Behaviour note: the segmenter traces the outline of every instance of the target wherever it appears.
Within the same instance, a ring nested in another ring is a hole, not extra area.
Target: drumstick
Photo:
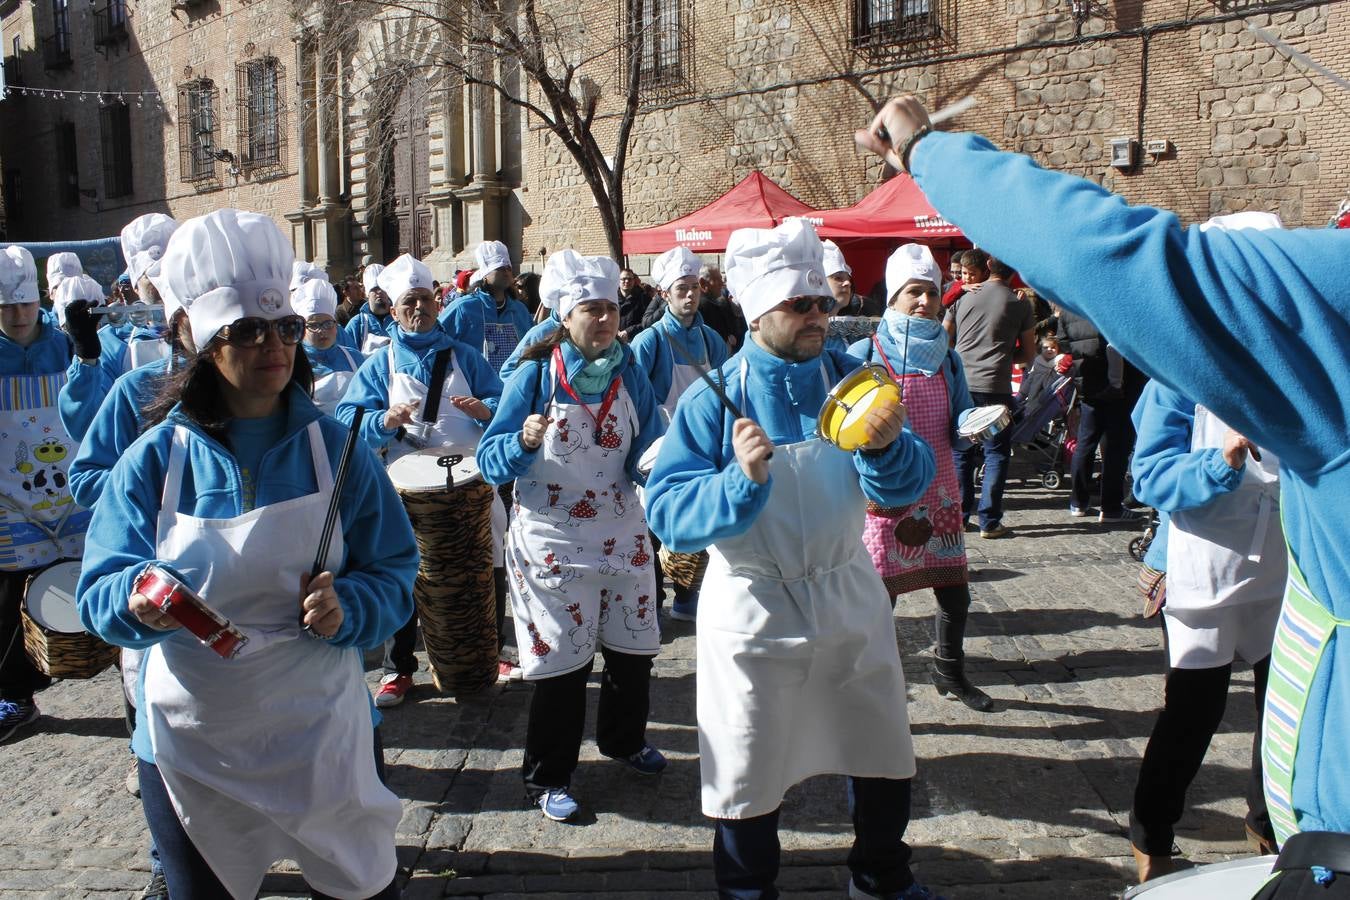
[[[669,341],[670,346],[679,353],[686,365],[693,367],[700,377],[716,395],[728,413],[735,419],[747,418],[729,398],[723,389],[710,375],[707,369],[693,360],[682,347],[678,346],[674,341]],[[772,459],[774,453],[770,452],[765,459]]]
[[[356,405],[348,436],[341,455],[328,508],[322,530],[319,545],[311,572],[311,578],[318,576],[326,567],[329,547],[336,524],[341,496],[350,467],[350,462],[356,447],[359,431],[366,409]],[[304,614],[303,609],[300,618],[303,625]],[[305,625],[306,632],[312,630]]]

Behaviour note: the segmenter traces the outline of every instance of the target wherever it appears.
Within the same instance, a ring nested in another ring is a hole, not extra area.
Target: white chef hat
[[[823,252],[823,269],[827,276],[842,272],[852,275],[852,270],[839,247],[832,240],[823,240],[822,244]]]
[[[379,275],[384,271],[385,266],[381,264],[369,264],[363,270],[362,277],[362,281],[364,289],[367,293],[379,287],[378,282]]]
[[[49,292],[54,296],[63,280],[83,274],[82,264],[78,256],[72,252],[59,252],[48,257],[46,264],[47,283]]]
[[[337,296],[335,288],[326,280],[313,278],[300,285],[291,295],[291,304],[295,313],[307,319],[311,316],[318,315],[336,316]]]
[[[297,260],[293,263],[290,284],[290,290],[294,292],[309,280],[321,280],[325,282],[329,282],[329,275],[325,270],[308,261]]]
[[[166,250],[169,239],[180,223],[164,213],[149,213],[133,220],[121,230],[121,244],[132,286],[136,287],[143,275],[156,276],[158,269],[158,264]]]
[[[472,271],[467,282],[467,288],[472,289],[482,283],[484,275],[486,274],[484,269],[479,268]]]
[[[269,216],[229,208],[185,221],[172,235],[161,261],[156,286],[162,281],[171,296],[186,310],[196,348],[204,348],[222,327],[244,317],[276,319],[294,314],[289,298],[288,283],[294,255],[288,240]]]
[[[389,298],[390,302],[396,304],[402,296],[412,289],[422,288],[432,290],[433,277],[430,269],[422,262],[409,254],[403,254],[378,274],[378,285]]]
[[[80,274],[75,276],[64,278],[57,289],[53,301],[53,309],[60,325],[64,327],[66,323],[66,309],[69,304],[77,300],[88,300],[91,306],[102,305],[106,299],[101,285],[88,275]]]
[[[686,247],[677,246],[661,254],[652,264],[651,275],[662,291],[669,291],[676,281],[687,276],[698,276],[702,263],[701,259]]]
[[[476,269],[485,276],[498,268],[513,268],[509,252],[505,244],[499,241],[485,241],[476,246],[475,253]]]
[[[34,259],[28,249],[15,245],[7,246],[0,256],[0,304],[14,304],[35,302],[39,300],[37,271]]]
[[[1283,223],[1279,216],[1273,213],[1260,211],[1244,211],[1236,213],[1216,216],[1203,223],[1199,227],[1202,232],[1212,228],[1226,231],[1243,229],[1262,230],[1278,229],[1283,228]]]
[[[577,304],[590,300],[605,300],[618,303],[619,266],[611,259],[602,256],[586,257],[569,248],[555,253],[547,261],[540,282],[541,301],[550,308],[556,310],[560,318],[565,318]]]
[[[792,297],[829,295],[824,271],[822,246],[813,226],[803,219],[792,217],[773,229],[738,229],[730,235],[727,246],[725,276],[729,290],[740,306],[747,322],[752,322],[777,305]]]
[[[887,260],[885,271],[885,278],[888,303],[910,280],[927,280],[940,288],[942,284],[941,271],[930,249],[925,245],[910,243],[898,247]]]

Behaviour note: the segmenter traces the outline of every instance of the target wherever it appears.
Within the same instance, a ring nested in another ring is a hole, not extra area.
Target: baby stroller
[[[1013,418],[1011,441],[1016,454],[1029,454],[1045,489],[1054,490],[1061,486],[1071,458],[1070,442],[1076,434],[1076,422],[1077,389],[1073,377],[1056,374],[1037,379],[1040,372],[1033,371],[1024,378],[1018,397],[1023,402]]]

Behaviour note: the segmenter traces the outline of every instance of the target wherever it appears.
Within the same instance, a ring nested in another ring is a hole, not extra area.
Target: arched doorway
[[[406,252],[420,259],[429,255],[434,245],[432,231],[433,224],[432,208],[426,197],[430,192],[428,88],[423,78],[412,77],[401,92],[388,123],[389,144],[387,151],[383,227],[383,249],[386,263]]]

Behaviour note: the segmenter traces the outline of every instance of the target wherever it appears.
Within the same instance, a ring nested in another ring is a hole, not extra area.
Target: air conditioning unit
[[[1129,169],[1134,167],[1139,143],[1130,137],[1112,138],[1109,142],[1111,152],[1110,159],[1110,165],[1120,169]]]

